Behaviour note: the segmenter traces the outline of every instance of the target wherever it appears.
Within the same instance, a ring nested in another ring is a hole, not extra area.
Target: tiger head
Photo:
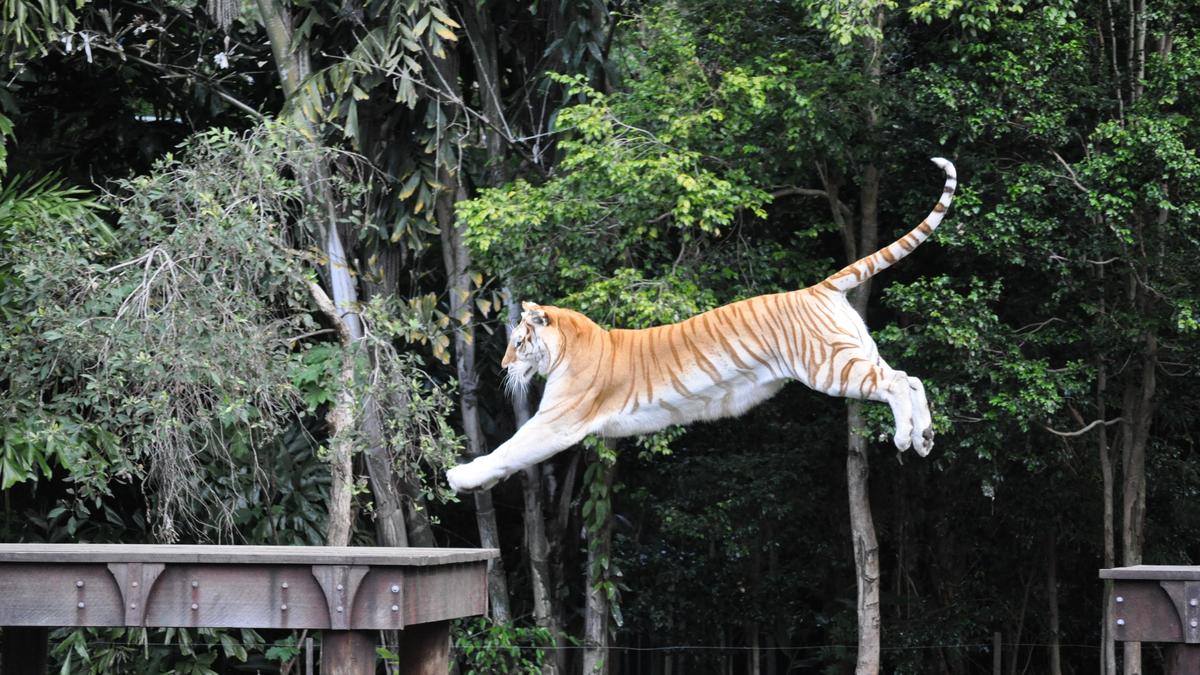
[[[501,364],[506,370],[506,385],[510,391],[519,392],[526,390],[535,373],[546,375],[562,352],[563,338],[554,308],[541,306],[528,302],[523,302],[521,320],[512,330],[507,348]]]

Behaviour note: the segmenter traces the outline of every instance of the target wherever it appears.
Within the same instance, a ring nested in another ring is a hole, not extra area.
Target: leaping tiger
[[[819,283],[801,290],[759,296],[710,310],[679,323],[640,330],[604,330],[578,311],[524,302],[521,321],[513,330],[502,363],[511,387],[524,390],[536,372],[547,378],[538,412],[497,450],[447,471],[448,482],[455,491],[486,489],[511,474],[542,461],[582,440],[587,434],[614,437],[651,433],[672,425],[739,415],[779,391],[788,380],[799,380],[813,389],[830,395],[888,402],[895,418],[894,444],[902,451],[912,447],[923,457],[932,450],[934,433],[924,387],[920,380],[892,368],[883,360],[861,317],[850,306],[845,293],[908,255],[935,231],[949,206],[957,184],[954,165],[944,158],[932,159],[946,174],[943,193],[927,218],[899,240],[847,266]]]

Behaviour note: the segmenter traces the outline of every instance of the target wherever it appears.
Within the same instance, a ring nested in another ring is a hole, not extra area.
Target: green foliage
[[[6,482],[30,478],[35,467],[46,476],[56,461],[71,473],[81,496],[108,494],[114,479],[146,481],[159,535],[170,541],[185,533],[206,538],[237,529],[280,543],[320,541],[321,466],[298,460],[313,448],[294,437],[277,445],[282,468],[297,467],[287,491],[262,475],[260,450],[271,446],[305,403],[317,404],[324,382],[312,369],[320,357],[296,348],[299,335],[315,332],[302,270],[305,262],[292,246],[304,242],[304,215],[294,168],[312,161],[283,127],[267,126],[248,136],[219,131],[198,136],[183,149],[183,157],[167,156],[152,174],[122,181],[109,201],[119,226],[112,231],[83,206],[69,210],[76,193],[45,181],[15,194],[4,211],[17,224],[5,230],[15,255],[6,271],[3,306],[14,323],[0,347],[6,390]],[[39,222],[30,219],[30,195],[49,194],[53,199]]]
[[[545,655],[542,649],[551,646],[552,640],[549,631],[543,628],[498,623],[485,618],[458,620],[453,624],[452,633],[453,656],[457,661],[459,671],[466,675],[485,675],[493,673],[509,673],[515,675],[535,675],[541,673]],[[397,656],[381,648],[381,655],[387,660],[395,660]]]
[[[76,13],[86,5],[87,0],[76,0],[72,2],[61,2],[57,0],[4,0],[0,5],[0,52],[5,55],[5,66],[11,67],[21,59],[46,53],[47,46],[57,41],[64,32],[73,30],[77,20]]]
[[[228,664],[245,664],[251,655],[266,652],[268,643],[255,631],[250,629],[231,630],[217,629],[72,628],[59,630],[52,639],[51,663],[61,675],[105,675],[118,672],[134,675],[215,675]]]

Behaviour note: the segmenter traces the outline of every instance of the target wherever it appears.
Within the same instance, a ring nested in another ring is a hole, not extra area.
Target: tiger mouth
[[[522,361],[518,361],[508,366],[505,372],[505,385],[510,394],[514,394],[526,391],[537,370],[534,364]]]

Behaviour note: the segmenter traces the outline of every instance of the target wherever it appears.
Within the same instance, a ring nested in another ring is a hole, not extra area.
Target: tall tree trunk
[[[612,548],[612,513],[610,507],[598,527],[590,524],[587,528],[588,544],[584,639],[583,675],[607,675],[609,671],[609,627],[611,609],[605,585],[609,581],[607,571]],[[611,490],[615,473],[615,465],[598,456],[592,465],[593,474],[587,488],[590,501],[611,503]],[[611,448],[611,441],[604,441]]]
[[[856,675],[874,675],[880,671],[881,629],[880,602],[880,572],[878,546],[869,500],[867,441],[863,433],[862,402],[855,400],[848,403],[847,421],[849,438],[848,444],[847,473],[851,528],[857,580],[858,651]]]
[[[473,300],[470,253],[455,217],[455,205],[467,197],[465,186],[454,168],[439,166],[439,181],[443,187],[437,198],[436,208],[441,238],[451,316],[459,325],[454,334],[455,361],[459,383],[460,404],[463,427],[468,443],[468,455],[473,458],[487,453],[487,446],[479,418],[479,378],[476,366]],[[502,624],[512,621],[507,581],[502,559],[497,557],[488,563],[488,589],[493,618]],[[482,490],[473,494],[481,546],[488,548],[500,548],[499,532],[491,490]],[[459,60],[457,50],[450,49],[443,58],[430,58],[440,83],[455,100],[461,100],[462,91],[459,79]]]
[[[1154,395],[1156,386],[1157,342],[1153,332],[1143,334],[1143,349],[1140,358],[1140,373],[1129,372],[1124,399],[1122,433],[1122,470],[1123,476],[1122,511],[1122,564],[1128,566],[1141,564],[1144,540],[1146,485],[1145,478],[1145,459],[1154,407]],[[1142,671],[1140,643],[1124,643],[1124,675],[1140,675]]]
[[[323,247],[327,261],[333,304],[336,308],[335,324],[343,324],[350,336],[350,345],[342,348],[349,351],[364,335],[358,311],[357,287],[337,226],[336,209],[329,181],[330,167],[321,163],[313,168],[313,174],[305,179],[313,205],[324,209],[326,215]],[[288,5],[281,0],[257,0],[285,98],[299,105],[296,121],[308,130],[310,139],[317,139],[314,121],[319,118],[306,101],[299,101],[297,95],[304,80],[310,73],[310,61],[306,43],[294,44],[294,29]],[[376,507],[377,538],[384,546],[407,546],[407,537],[401,507],[402,501],[395,484],[394,470],[382,442],[382,428],[376,406],[368,406],[363,412],[361,423],[367,456],[366,460]],[[354,395],[343,388],[338,395],[338,400]],[[352,359],[352,354],[343,354],[344,361]],[[331,444],[346,440],[336,438],[336,432]]]
[[[878,546],[869,497],[869,466],[861,401],[854,400],[847,407],[848,442],[847,463],[848,497],[857,582],[858,649],[856,663],[856,675],[876,675],[881,670],[880,564]],[[860,188],[861,219],[857,252],[865,254],[878,248],[878,204],[880,185],[880,172],[872,160],[864,168]],[[879,83],[882,73],[883,32],[885,7],[879,3],[872,20],[879,36],[865,39],[866,59],[864,73],[871,82]],[[852,307],[865,319],[871,284],[869,279],[853,293],[850,299]],[[874,103],[867,105],[864,121],[868,134],[873,135],[879,127],[878,107]]]
[[[1046,582],[1050,639],[1049,648],[1049,669],[1050,675],[1062,675],[1059,629],[1059,610],[1057,588],[1057,561],[1055,525],[1052,523],[1047,539]]]
[[[479,377],[476,367],[470,263],[470,255],[454,217],[454,204],[466,198],[457,176],[443,168],[438,178],[446,190],[438,197],[437,211],[445,263],[451,318],[459,324],[453,339],[459,390],[460,409],[464,433],[467,439],[469,457],[477,457],[487,453],[486,443],[479,417]],[[503,623],[511,622],[511,616],[506,576],[502,560],[496,557],[489,565],[489,598],[494,620]],[[481,546],[488,548],[500,548],[499,533],[491,491],[483,490],[473,494]]]
[[[1103,567],[1110,568],[1115,567],[1114,490],[1114,480],[1111,450],[1109,444],[1106,424],[1101,424],[1098,431],[1098,450],[1102,475],[1103,505]],[[1112,620],[1111,599],[1113,591],[1113,580],[1105,580],[1103,598],[1101,675],[1116,675],[1115,642],[1112,635]],[[1097,376],[1097,417],[1102,420],[1107,419],[1107,370],[1103,359],[1098,359]]]
[[[351,511],[353,479],[352,445],[349,434],[353,430],[355,401],[354,390],[354,361],[352,353],[352,337],[346,322],[342,321],[337,309],[322,288],[316,282],[309,282],[310,293],[320,309],[330,320],[336,328],[341,346],[341,360],[338,377],[338,391],[327,414],[331,441],[330,464],[331,478],[325,546],[348,546],[353,524]]]

